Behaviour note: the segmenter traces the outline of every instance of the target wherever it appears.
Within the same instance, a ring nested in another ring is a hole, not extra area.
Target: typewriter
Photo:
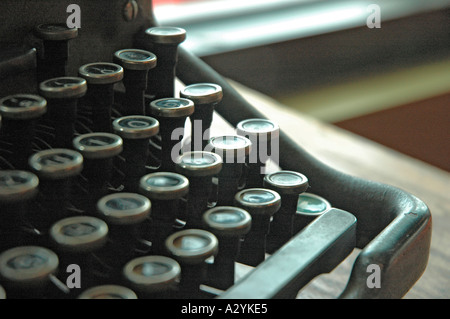
[[[260,299],[295,298],[300,290],[318,275],[330,272],[355,250],[359,250],[346,286],[338,298],[402,298],[421,276],[428,262],[431,233],[431,215],[426,205],[418,198],[397,188],[346,175],[316,160],[283,132],[282,124],[265,117],[214,70],[181,46],[187,34],[182,28],[157,26],[151,0],[99,1],[79,0],[77,4],[82,13],[82,27],[69,27],[66,20],[71,2],[58,0],[40,1],[1,1],[0,103],[1,126],[0,137],[0,295],[4,298],[87,298]],[[220,114],[234,129],[235,134],[210,134],[213,112]]]

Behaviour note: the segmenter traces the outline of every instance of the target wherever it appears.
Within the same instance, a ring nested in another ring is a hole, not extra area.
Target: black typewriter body
[[[0,5],[1,26],[0,31],[0,98],[24,94],[41,96],[47,94],[47,111],[32,119],[17,123],[17,118],[3,114],[0,138],[2,185],[1,206],[4,222],[18,227],[3,227],[0,239],[3,258],[17,247],[40,247],[24,254],[41,257],[27,261],[17,261],[19,265],[44,263],[47,273],[29,281],[1,269],[6,266],[0,261],[0,282],[8,296],[18,298],[79,298],[84,289],[68,287],[66,267],[74,264],[82,269],[95,269],[87,280],[81,276],[81,284],[89,280],[90,288],[115,286],[115,292],[125,298],[197,298],[248,299],[295,298],[299,290],[315,277],[331,271],[356,248],[361,250],[355,262],[347,285],[339,298],[402,298],[421,276],[427,265],[431,238],[431,215],[426,204],[416,197],[397,188],[349,176],[319,162],[283,133],[282,122],[278,134],[280,172],[300,172],[307,180],[307,186],[294,196],[310,190],[330,202],[332,207],[277,246],[264,261],[239,261],[255,268],[238,281],[228,279],[220,280],[225,267],[213,267],[216,261],[226,258],[217,253],[228,249],[225,244],[242,246],[250,229],[244,222],[249,218],[245,208],[233,209],[234,218],[242,218],[232,236],[222,228],[202,222],[202,210],[189,201],[196,179],[187,179],[169,164],[167,170],[178,174],[170,176],[170,181],[179,186],[166,197],[154,190],[160,181],[159,173],[166,171],[167,158],[161,159],[164,144],[160,138],[166,124],[176,121],[159,114],[159,132],[144,119],[135,125],[147,125],[145,144],[132,141],[126,116],[158,117],[149,111],[156,97],[144,93],[142,114],[125,109],[130,98],[127,87],[142,85],[137,82],[123,83],[126,76],[137,70],[118,56],[117,52],[126,49],[161,52],[150,42],[146,30],[156,26],[151,0],[123,1],[111,0],[77,0],[81,13],[81,29],[55,54],[68,60],[62,63],[65,74],[55,74],[51,77],[82,78],[79,67],[92,63],[110,63],[123,66],[123,74],[111,81],[113,103],[107,130],[116,137],[120,135],[123,145],[107,135],[85,144],[80,140],[78,151],[72,142],[77,137],[98,132],[92,109],[98,101],[88,93],[94,86],[87,80],[81,93],[71,95],[78,103],[72,122],[58,126],[53,123],[63,119],[74,110],[65,95],[61,98],[50,88],[62,84],[48,84],[43,90],[42,83],[49,79],[42,75],[43,66],[62,62],[47,58],[51,49],[35,31],[38,24],[64,24],[71,13],[66,11],[72,1],[51,0],[47,1],[5,0]],[[205,82],[219,86],[222,92],[215,110],[235,128],[245,119],[266,119],[263,115],[238,94],[222,77],[192,54],[178,47],[175,76],[187,87]],[[72,242],[49,240],[55,221],[43,221],[42,215],[67,209],[65,217],[95,217],[95,223],[89,226],[71,226],[75,234],[94,227],[99,236],[89,247],[102,251],[87,258],[83,248],[72,250]],[[103,158],[80,156],[91,144],[110,144],[112,155],[120,158],[108,161]],[[51,177],[41,166],[70,162],[69,184],[67,178]],[[151,277],[166,272],[167,287],[145,281],[145,276],[124,275],[126,266],[130,274],[147,269]],[[206,242],[203,254],[184,256],[183,248],[189,250],[189,240],[185,247],[178,236],[194,236],[191,250],[196,251],[196,245]],[[173,240],[169,250],[164,239],[154,240],[140,235],[139,241],[131,243],[137,235],[146,231],[157,233]],[[26,183],[30,190],[25,194],[20,190],[18,199],[8,193],[15,183]],[[380,271],[381,287],[374,287],[367,283],[374,266]],[[209,216],[220,214],[215,208],[235,206],[216,197],[216,203],[208,208]],[[131,209],[129,222],[113,213],[123,207],[142,209]],[[204,277],[216,279],[197,283],[199,264],[206,264]],[[22,154],[24,139],[29,141],[29,157],[15,161]],[[132,156],[140,150],[146,155],[144,164]],[[267,182],[255,188],[284,190]],[[52,104],[68,106],[62,112],[50,111]],[[187,213],[195,212],[198,218],[184,224]],[[71,140],[58,138],[70,129],[74,131]],[[169,228],[159,227],[156,222],[167,223],[167,217],[172,224]],[[5,173],[12,171],[32,173],[12,176]],[[199,289],[199,285],[216,288],[207,292]],[[210,177],[220,174],[210,165]],[[216,191],[218,183],[212,180],[211,189]],[[59,279],[58,288],[47,288]],[[50,153],[60,149],[71,150],[63,153]],[[182,97],[189,101],[189,93],[182,93]],[[167,213],[157,216],[153,213],[158,210]],[[184,119],[193,115],[186,110]],[[99,177],[96,173],[111,169]],[[165,59],[160,52],[157,61]],[[139,171],[129,169],[141,165]],[[96,193],[103,186],[106,192]],[[17,100],[4,103],[20,104]],[[253,216],[252,226],[258,223]],[[108,69],[111,74],[120,71]],[[156,266],[164,264],[165,270]],[[119,257],[118,251],[126,252]],[[189,192],[184,186],[190,184]],[[106,290],[101,294],[113,293]]]

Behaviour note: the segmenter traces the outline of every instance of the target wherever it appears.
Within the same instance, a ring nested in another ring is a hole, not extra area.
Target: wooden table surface
[[[427,204],[432,212],[433,226],[431,249],[428,266],[422,277],[407,294],[404,298],[422,298],[445,299],[450,297],[450,251],[448,244],[450,240],[450,202],[449,198],[450,190],[450,174],[447,172],[341,129],[291,110],[277,102],[259,93],[233,82],[239,92],[251,103],[269,118],[277,122],[282,129],[317,159],[345,173],[395,186],[417,196]],[[336,298],[345,286],[354,260],[359,252],[355,251],[331,273],[322,275],[315,279],[299,293],[299,298]],[[214,120],[218,125],[216,130],[227,130],[232,133],[232,128],[227,128],[223,119],[216,114]],[[213,128],[212,134],[216,133]]]

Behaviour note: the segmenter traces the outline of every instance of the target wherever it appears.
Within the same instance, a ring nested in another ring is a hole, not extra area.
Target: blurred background
[[[153,0],[156,18],[161,25],[172,25],[185,28],[189,34],[183,45],[200,57],[225,77],[265,94],[285,106],[355,133],[450,172],[450,0],[322,0]]]

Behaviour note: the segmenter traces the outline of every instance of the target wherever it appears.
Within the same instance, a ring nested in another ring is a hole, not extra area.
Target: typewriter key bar
[[[153,72],[149,72],[148,77],[148,85],[145,93],[150,96],[150,100],[155,100],[174,97],[175,87],[176,66],[178,61],[178,45],[182,43],[186,38],[186,31],[181,28],[167,26],[165,27],[154,27],[150,28],[145,31],[145,38],[148,42],[151,48],[151,50],[158,58],[158,62]]]
[[[32,148],[32,143],[35,132],[36,121],[47,112],[47,100],[38,95],[28,94],[16,94],[0,99],[0,110],[3,140],[7,143],[9,152],[3,155],[8,162],[15,162],[15,168],[20,169],[24,169],[28,168],[28,158],[33,153]]]
[[[131,260],[124,266],[123,273],[126,283],[138,294],[139,298],[169,298],[174,297],[179,284],[181,273],[181,266],[175,259],[164,256],[156,255],[139,257]]]
[[[149,109],[146,113],[157,119],[160,124],[160,128],[159,132],[161,139],[160,170],[165,171],[175,171],[175,164],[172,158],[176,157],[177,153],[172,154],[177,151],[180,152],[182,147],[182,140],[184,135],[186,119],[194,113],[194,101],[187,99],[170,97],[172,98],[164,98],[155,100],[150,103]]]
[[[78,37],[78,29],[74,28],[69,28],[64,24],[41,24],[35,27],[34,35],[43,41],[42,50],[38,51],[37,71],[38,77],[38,81],[41,82],[51,78],[66,76],[67,72],[67,64],[69,56],[69,41]]]
[[[35,199],[39,191],[39,180],[37,176],[31,172],[27,171],[13,170],[0,170],[0,209],[2,217],[2,221],[0,224],[0,233],[2,236],[0,243],[0,252],[18,245],[19,246],[26,244],[32,239],[32,231],[26,222],[25,219],[33,199]]]
[[[114,56],[115,62],[121,65],[125,70],[123,79],[123,83],[125,87],[125,96],[123,108],[121,109],[122,115],[144,115],[145,110],[144,103],[145,98],[144,96],[147,85],[147,77],[150,70],[156,67],[157,63],[157,58],[155,54],[144,50],[132,49],[125,49],[115,52]]]
[[[80,77],[84,78],[87,82],[88,87],[86,100],[92,111],[92,122],[97,132],[103,132],[112,133],[112,126],[111,121],[112,115],[112,111],[114,104],[114,85],[123,80],[124,72],[123,67],[115,63],[101,62],[97,62],[84,65],[80,67],[78,72]]]

